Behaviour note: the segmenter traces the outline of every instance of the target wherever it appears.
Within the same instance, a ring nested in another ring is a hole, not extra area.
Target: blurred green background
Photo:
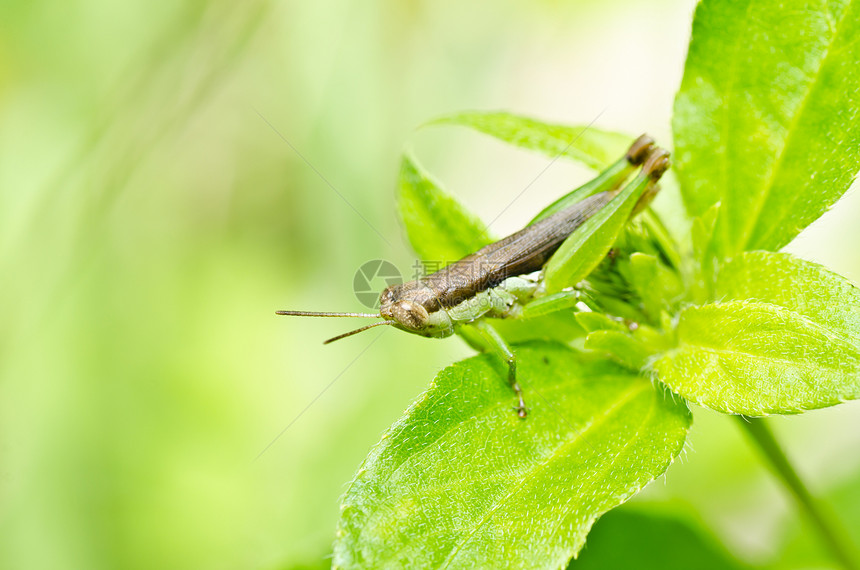
[[[342,491],[370,448],[443,366],[470,353],[456,338],[441,343],[386,331],[372,332],[324,348],[319,341],[349,329],[353,322],[275,318],[274,309],[362,310],[352,291],[353,274],[368,259],[390,259],[408,276],[414,263],[394,214],[393,198],[400,153],[408,143],[447,185],[485,219],[493,219],[548,163],[544,158],[520,153],[470,133],[442,129],[415,133],[416,126],[440,114],[467,109],[505,109],[558,122],[598,125],[636,135],[646,130],[668,146],[672,97],[680,80],[694,1],[479,1],[164,2],[77,0],[59,3],[5,0],[0,12],[0,568],[280,568],[326,566]],[[728,419],[696,409],[696,424],[682,458],[633,505],[636,509],[675,513],[698,527],[712,529],[714,541],[748,562],[827,567],[827,561],[785,497]],[[775,428],[813,487],[829,498],[848,524],[860,529],[860,405],[852,404],[775,422]],[[789,248],[858,281],[859,199],[855,191]],[[491,228],[499,236],[520,226],[544,205],[588,176],[582,169],[555,163]]]

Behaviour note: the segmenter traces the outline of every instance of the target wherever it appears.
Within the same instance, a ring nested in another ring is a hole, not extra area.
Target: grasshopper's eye
[[[392,308],[392,316],[397,323],[408,329],[419,330],[425,327],[429,321],[429,314],[423,306],[417,303],[405,300],[396,303]]]
[[[396,286],[390,286],[383,290],[380,296],[380,305],[383,306],[388,304],[394,301],[395,297],[394,288]]]

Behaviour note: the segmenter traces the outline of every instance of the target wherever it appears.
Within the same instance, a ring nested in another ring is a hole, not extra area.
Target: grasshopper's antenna
[[[274,314],[292,316],[303,316],[326,317],[353,317],[376,318],[380,316],[378,313],[366,313],[344,312],[324,312],[302,311],[279,310]]]
[[[392,325],[396,324],[396,321],[390,320],[386,320],[361,327],[352,331],[336,336],[327,340],[322,343],[324,344],[328,344],[333,342],[353,335],[378,326],[385,325]]]

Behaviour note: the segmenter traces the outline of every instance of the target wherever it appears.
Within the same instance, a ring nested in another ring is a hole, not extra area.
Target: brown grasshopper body
[[[617,196],[620,190],[613,188],[592,195],[570,206],[537,221],[521,230],[487,246],[423,278],[388,287],[380,294],[380,314],[294,311],[276,311],[279,315],[314,316],[374,317],[384,319],[325,341],[329,343],[377,326],[388,325],[422,336],[441,338],[454,334],[458,325],[474,322],[484,316],[504,316],[516,301],[514,296],[496,290],[510,279],[541,270],[552,255],[573,232]],[[625,157],[631,166],[642,166],[641,176],[649,177],[649,184],[635,208],[634,213],[644,208],[657,191],[657,182],[669,166],[668,152],[657,147],[649,137],[643,135],[632,144]],[[516,362],[512,351],[498,335],[491,335],[509,366],[509,381],[519,398],[518,415],[525,417],[526,409],[521,390],[516,380]]]

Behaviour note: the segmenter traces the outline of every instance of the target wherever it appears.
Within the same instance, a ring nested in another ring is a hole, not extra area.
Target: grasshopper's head
[[[276,311],[276,314],[291,316],[381,318],[384,320],[370,324],[326,340],[324,345],[372,328],[385,325],[394,326],[402,330],[423,336],[440,338],[452,335],[454,331],[453,321],[438,301],[434,292],[425,283],[413,281],[398,285],[390,286],[383,291],[380,298],[380,314],[366,313],[305,311],[286,310]]]
[[[447,312],[439,304],[433,291],[427,285],[420,281],[412,281],[402,284],[389,286],[380,294],[380,315],[383,319],[394,322],[394,326],[402,330],[423,336],[440,338],[452,335],[454,331],[453,323]]]

